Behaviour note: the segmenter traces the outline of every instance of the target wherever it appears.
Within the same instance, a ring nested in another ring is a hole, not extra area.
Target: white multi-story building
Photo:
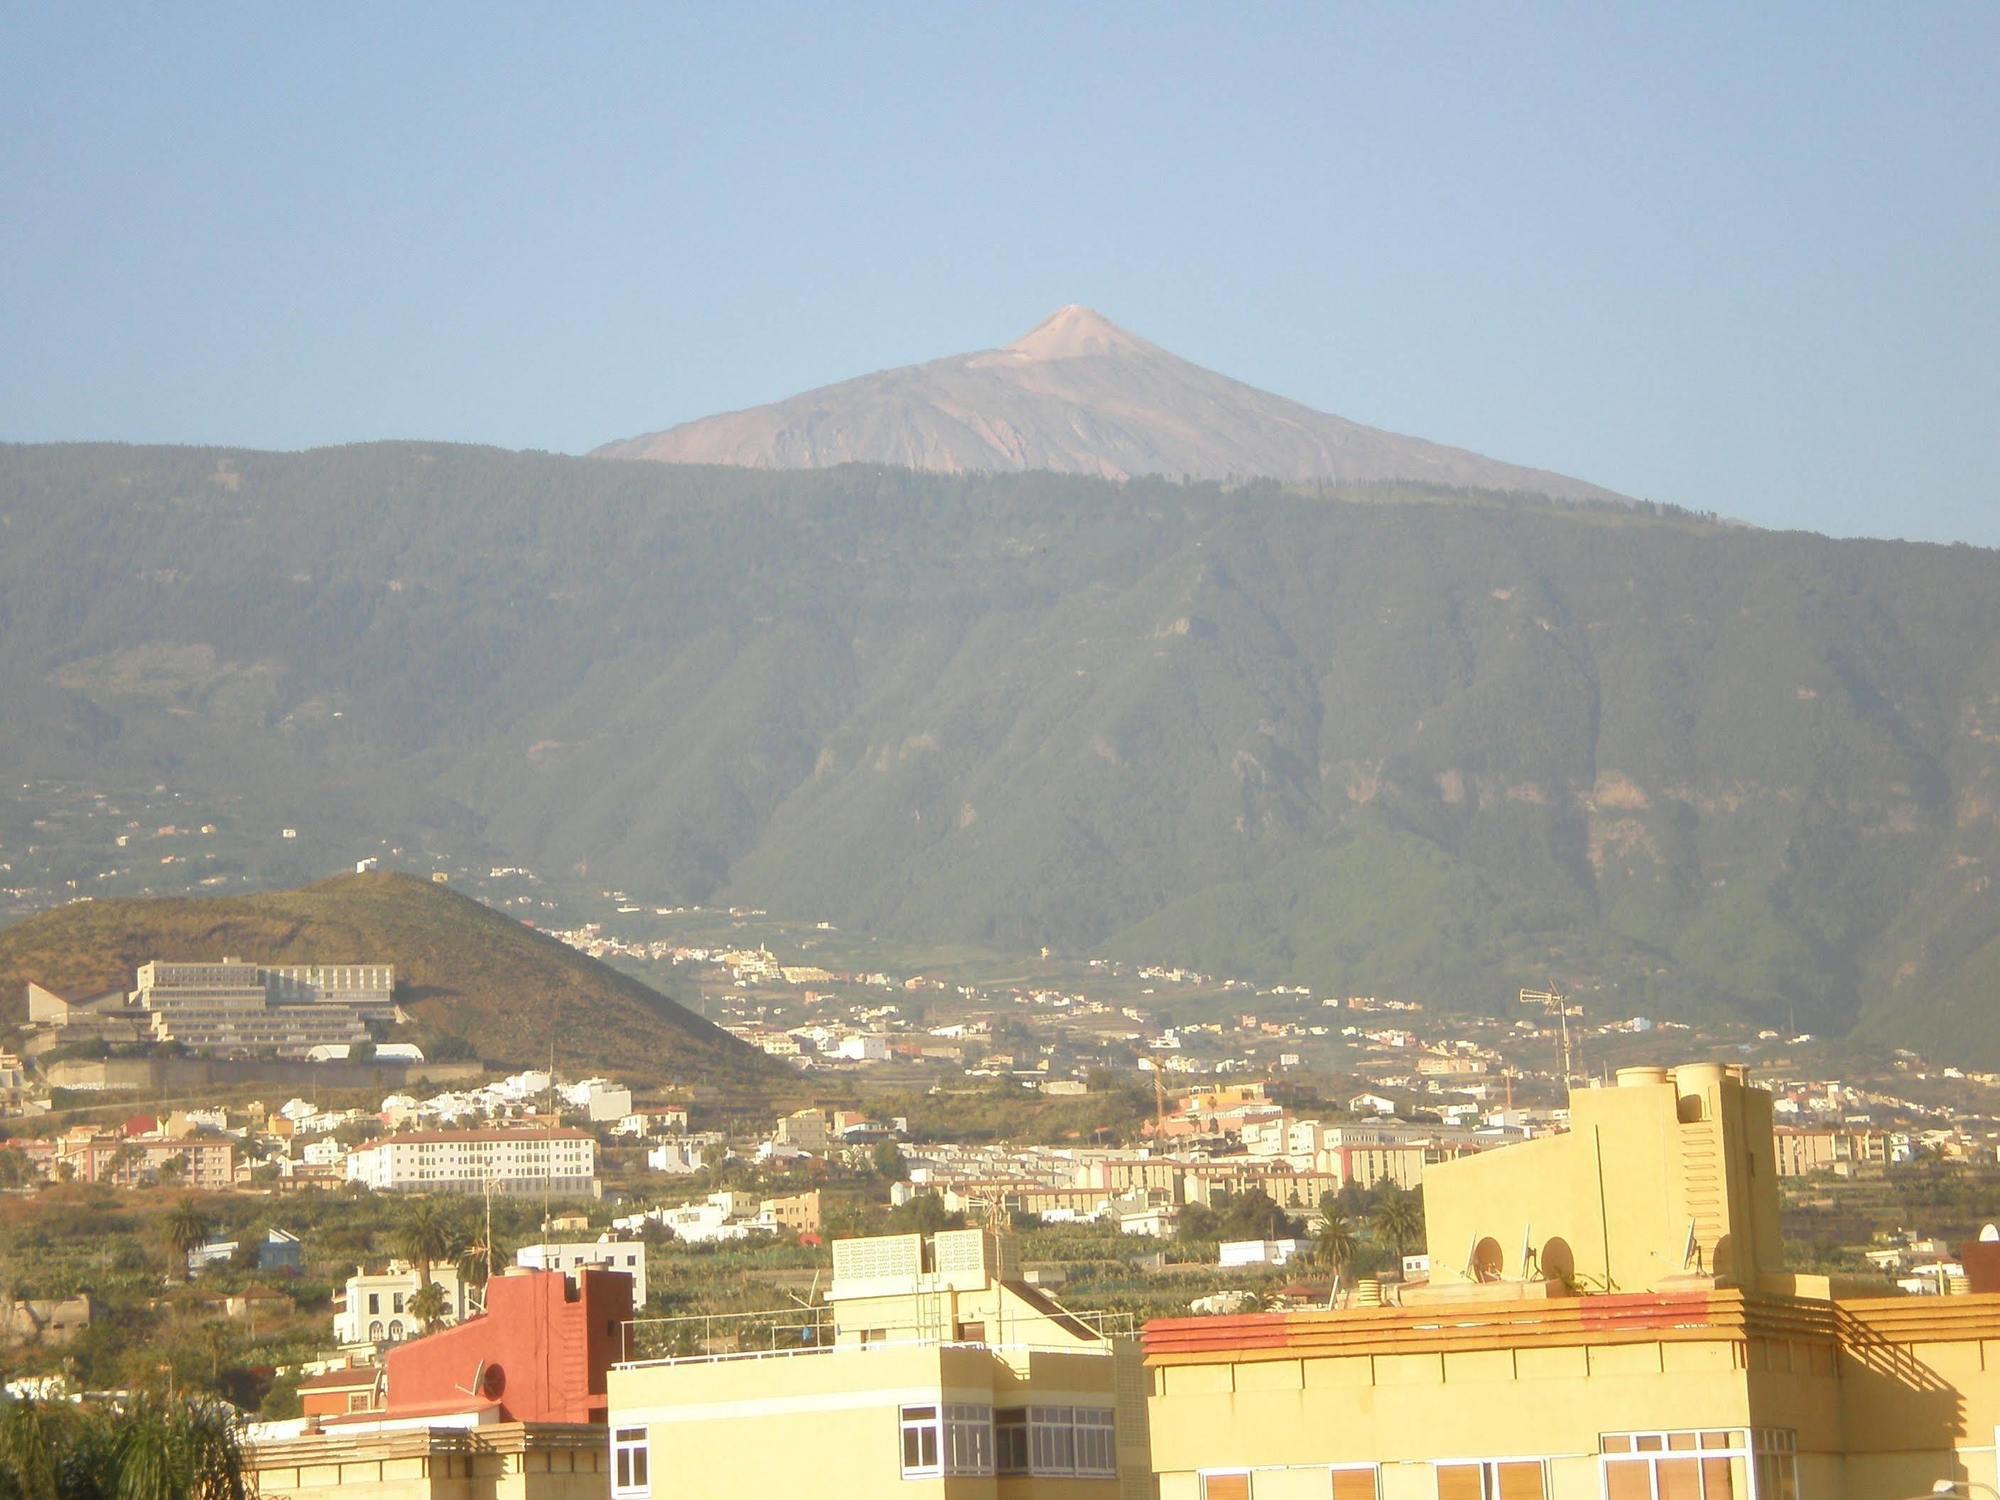
[[[648,1151],[647,1162],[653,1170],[672,1175],[689,1175],[703,1170],[712,1156],[726,1154],[725,1138],[715,1133],[667,1137]]]
[[[129,1004],[157,1041],[176,1041],[196,1050],[277,1049],[302,1052],[315,1045],[366,1040],[368,1021],[390,1022],[396,1017],[394,965],[371,964],[267,966],[228,957],[220,962],[151,961],[139,967]]]
[[[517,1194],[595,1195],[595,1139],[579,1130],[535,1130],[477,1130],[454,1132],[408,1132],[389,1136],[352,1151],[346,1158],[346,1180],[381,1191],[409,1191]]]
[[[336,1307],[333,1320],[336,1343],[350,1348],[366,1344],[397,1343],[422,1333],[421,1322],[409,1311],[409,1303],[421,1286],[419,1270],[402,1261],[391,1261],[387,1270],[371,1274],[360,1268],[346,1282],[344,1300]],[[435,1263],[429,1279],[443,1290],[446,1298],[445,1324],[461,1321],[467,1314],[467,1289],[458,1266]]]
[[[563,1271],[574,1282],[579,1280],[578,1271],[588,1268],[602,1268],[626,1273],[634,1277],[633,1300],[635,1308],[644,1306],[647,1295],[647,1250],[644,1244],[635,1240],[612,1240],[607,1238],[592,1242],[547,1242],[522,1246],[516,1253],[516,1265],[538,1269]]]

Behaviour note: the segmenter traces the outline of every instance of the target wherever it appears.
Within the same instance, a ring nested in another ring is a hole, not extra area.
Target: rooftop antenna
[[[1553,1009],[1559,1016],[1563,1074],[1565,1088],[1574,1080],[1571,1040],[1567,1021],[1568,1009],[1567,997],[1552,988],[1545,990],[1520,989],[1519,1000],[1522,1004],[1538,1003],[1546,1010]]]

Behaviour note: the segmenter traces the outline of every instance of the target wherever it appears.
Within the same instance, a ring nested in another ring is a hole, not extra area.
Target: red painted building
[[[621,1351],[621,1325],[633,1317],[632,1278],[628,1273],[588,1268],[578,1271],[576,1285],[563,1273],[512,1267],[496,1274],[486,1285],[486,1313],[388,1351],[386,1419],[478,1412],[494,1421],[540,1423],[600,1423],[605,1420],[607,1371]]]

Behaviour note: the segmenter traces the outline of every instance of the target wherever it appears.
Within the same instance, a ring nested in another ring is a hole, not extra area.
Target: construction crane
[[[1534,990],[1524,988],[1519,991],[1520,1004],[1540,1004],[1546,1010],[1552,1010],[1559,1016],[1562,1058],[1563,1081],[1566,1088],[1574,1079],[1575,1073],[1572,1063],[1572,1045],[1567,1020],[1570,1010],[1567,997],[1552,989]]]

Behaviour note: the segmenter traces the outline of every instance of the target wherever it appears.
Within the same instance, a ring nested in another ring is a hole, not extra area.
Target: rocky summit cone
[[[1253,387],[1181,359],[1082,305],[1071,304],[1007,346],[862,376],[753,409],[713,416],[603,446],[596,457],[802,470],[860,461],[946,473],[1050,470],[1119,480],[1149,474],[1221,480],[1263,477],[1289,481],[1402,481],[1538,494],[1568,500],[1617,500],[1621,497],[1587,482],[1348,421]]]

